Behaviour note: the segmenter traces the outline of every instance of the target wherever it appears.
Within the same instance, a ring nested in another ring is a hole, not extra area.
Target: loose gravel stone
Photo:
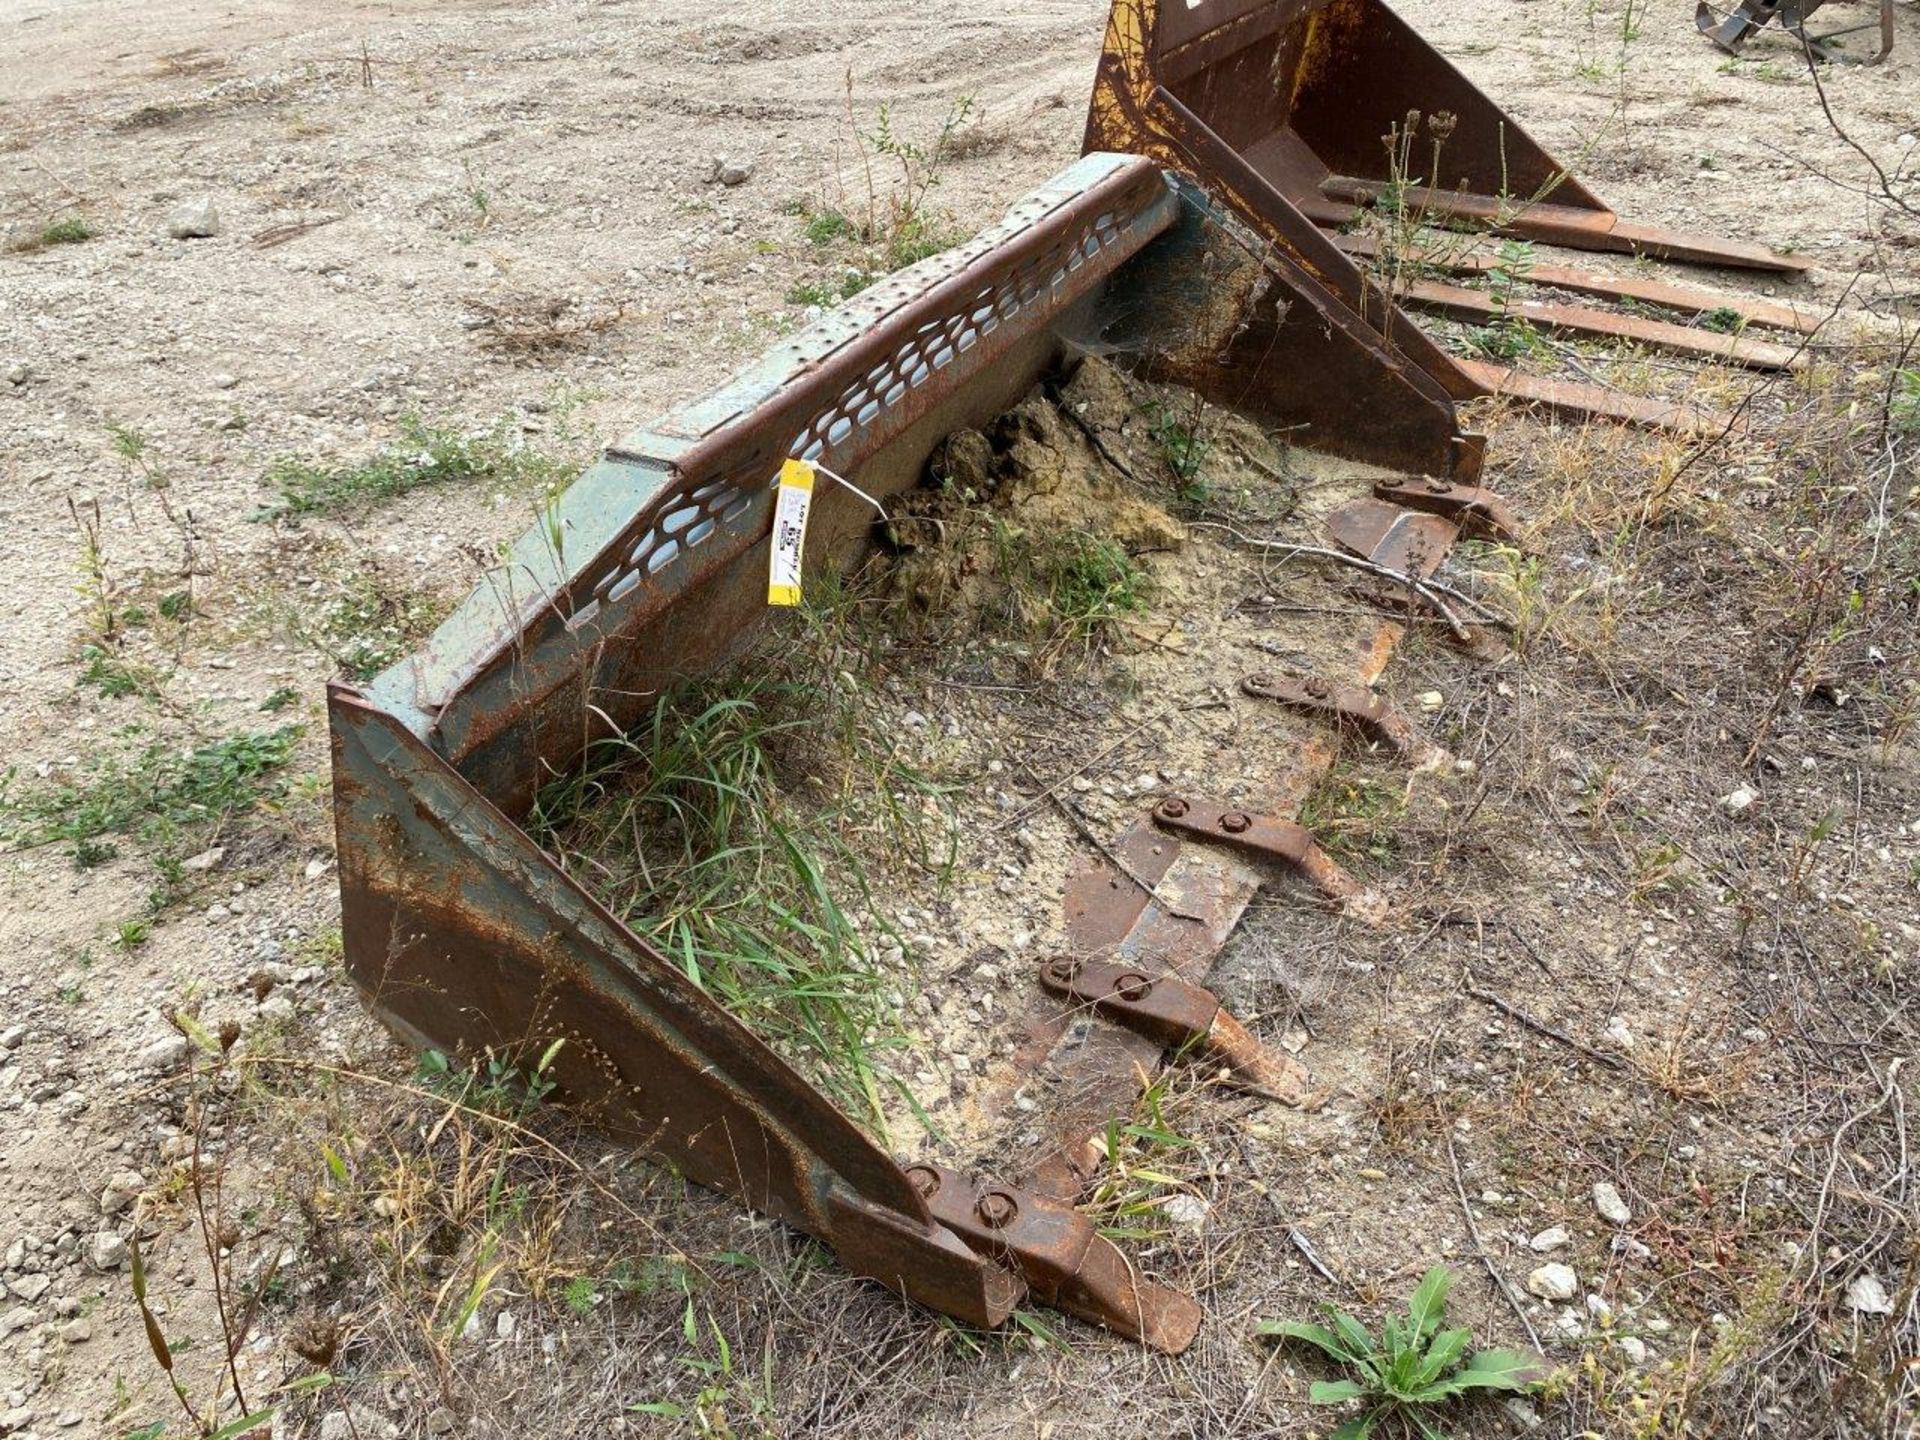
[[[1537,1297],[1554,1301],[1570,1300],[1579,1290],[1579,1279],[1572,1267],[1559,1263],[1550,1263],[1539,1267],[1530,1273],[1527,1280],[1527,1289]]]

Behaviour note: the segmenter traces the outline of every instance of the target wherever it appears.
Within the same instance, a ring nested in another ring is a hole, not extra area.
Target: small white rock
[[[1538,1253],[1547,1253],[1564,1248],[1570,1243],[1571,1237],[1567,1229],[1560,1226],[1553,1226],[1538,1233],[1529,1240],[1529,1248]]]
[[[1742,785],[1720,799],[1719,806],[1724,813],[1731,817],[1738,817],[1747,813],[1760,798],[1759,792],[1751,787]]]
[[[512,1338],[515,1332],[517,1324],[515,1317],[511,1312],[502,1310],[497,1317],[495,1324],[495,1333],[498,1338],[504,1340]]]
[[[1185,1193],[1177,1193],[1161,1206],[1162,1213],[1169,1222],[1186,1229],[1197,1231],[1203,1228],[1211,1213],[1211,1207],[1199,1197]]]
[[[170,1070],[179,1064],[187,1055],[190,1045],[184,1036],[173,1034],[161,1038],[145,1046],[136,1057],[136,1064],[142,1068],[153,1070]]]
[[[169,213],[166,225],[167,234],[175,239],[210,238],[220,234],[221,222],[218,210],[210,196],[201,196],[182,202]]]
[[[1603,1033],[1603,1038],[1618,1049],[1625,1051],[1632,1051],[1635,1044],[1633,1035],[1623,1019],[1618,1016],[1610,1017],[1609,1023]]]
[[[204,873],[212,870],[220,864],[226,853],[223,847],[214,847],[189,857],[181,862],[181,868],[187,871]]]
[[[110,1177],[99,1198],[99,1207],[102,1215],[114,1215],[127,1208],[145,1188],[147,1182],[138,1171],[127,1169],[115,1173]]]
[[[1530,1431],[1538,1427],[1542,1422],[1538,1411],[1527,1401],[1514,1397],[1509,1397],[1502,1402],[1502,1407],[1510,1419],[1523,1431]]]
[[[95,1234],[88,1243],[87,1258],[94,1269],[104,1272],[116,1269],[128,1259],[128,1243],[123,1237],[112,1231],[102,1231]]]
[[[1882,1282],[1873,1273],[1863,1272],[1848,1285],[1845,1298],[1848,1308],[1858,1313],[1873,1315],[1889,1315],[1893,1313],[1892,1301]]]
[[[1624,1226],[1631,1222],[1631,1211],[1615,1186],[1605,1181],[1594,1184],[1593,1193],[1595,1208],[1602,1218],[1617,1226]]]
[[[1560,1301],[1571,1299],[1579,1290],[1579,1279],[1572,1267],[1559,1263],[1550,1263],[1537,1268],[1528,1275],[1527,1290],[1536,1296],[1547,1300]]]
[[[1618,1339],[1617,1344],[1620,1351],[1629,1364],[1636,1367],[1644,1366],[1648,1358],[1648,1349],[1643,1341],[1634,1336],[1623,1336]]]

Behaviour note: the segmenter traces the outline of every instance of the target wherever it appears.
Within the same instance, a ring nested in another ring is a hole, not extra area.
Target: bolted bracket
[[[1270,1049],[1233,1017],[1210,991],[1170,974],[1151,975],[1126,965],[1061,957],[1050,961],[1041,972],[1042,986],[1051,993],[1085,1007],[1176,1052],[1191,1047],[1223,1070],[1223,1081],[1234,1088],[1297,1107],[1317,1108],[1326,1098],[1314,1090],[1309,1072],[1293,1058]]]
[[[1185,1350],[1194,1338],[1204,1313],[1196,1301],[1179,1291],[1142,1279],[1116,1245],[1098,1234],[1093,1222],[1070,1207],[1013,1185],[975,1181],[957,1171],[929,1163],[915,1163],[905,1173],[936,1219],[975,1252],[1017,1271],[1037,1300],[1089,1322],[1099,1324],[1173,1356]]]
[[[1159,828],[1198,841],[1220,845],[1263,861],[1279,863],[1303,877],[1329,899],[1348,904],[1362,896],[1363,888],[1317,845],[1311,833],[1296,823],[1275,817],[1251,813],[1219,801],[1169,795],[1156,806],[1151,816]]]
[[[1374,496],[1412,510],[1443,517],[1456,525],[1462,538],[1518,543],[1517,524],[1503,497],[1482,487],[1436,479],[1408,478],[1376,482]]]
[[[1389,746],[1418,768],[1429,769],[1446,761],[1447,752],[1421,737],[1405,716],[1384,697],[1361,685],[1331,683],[1317,676],[1265,673],[1245,678],[1241,690],[1250,697],[1275,702],[1297,710],[1326,715],[1343,728],[1356,731],[1370,741]]]

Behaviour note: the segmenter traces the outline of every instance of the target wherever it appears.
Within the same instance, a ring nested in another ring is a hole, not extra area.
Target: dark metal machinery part
[[[1374,487],[1375,498],[1415,511],[1439,516],[1455,524],[1461,538],[1516,543],[1519,538],[1516,523],[1504,499],[1490,489],[1438,480],[1390,479],[1378,481]]]
[[[1042,968],[1042,983],[1049,992],[1095,1012],[1176,1052],[1192,1051],[1221,1069],[1224,1084],[1299,1108],[1319,1101],[1308,1073],[1297,1061],[1264,1045],[1224,1008],[1212,992],[1169,973],[1149,973],[1148,967],[1057,956]]]
[[[1819,58],[1833,60],[1850,58],[1833,48],[1834,42],[1846,35],[1878,29],[1879,46],[1875,54],[1862,58],[1860,63],[1879,64],[1892,53],[1895,37],[1893,0],[1878,0],[1878,19],[1872,24],[1845,26],[1816,36],[1807,32],[1806,21],[1826,0],[1744,0],[1729,10],[1698,0],[1695,17],[1698,30],[1726,53],[1738,54],[1753,35],[1776,20],[1783,30],[1800,40]]]
[[[333,685],[329,705],[346,968],[370,1007],[411,1043],[471,1055],[550,1048],[557,1099],[692,1177],[821,1238],[849,1269],[974,1326],[1001,1324],[1028,1292],[1172,1351],[1190,1341],[1199,1313],[1190,1300],[1146,1283],[1070,1209],[1091,1169],[1083,1138],[1112,1114],[1112,1096],[1160,1058],[1161,1044],[1091,1018],[1078,1053],[1098,1079],[1061,1102],[1060,1123],[1082,1138],[1024,1171],[1038,1207],[1009,1192],[1031,1224],[990,1226],[931,1202],[915,1178],[705,991],[590,896],[519,824],[545,777],[569,772],[589,744],[637,723],[665,688],[728,659],[764,618],[773,480],[786,457],[816,459],[880,498],[917,484],[933,446],[958,427],[986,425],[1071,352],[1123,322],[1184,339],[1211,333],[1186,313],[1216,296],[1180,268],[1193,255],[1247,256],[1245,227],[1234,208],[1134,156],[1087,155],[967,245],[886,279],[707,394],[609,448],[415,653],[363,685]],[[1332,324],[1345,394],[1305,444],[1340,441],[1351,407],[1378,418],[1404,408],[1422,418],[1390,435],[1385,452],[1465,486],[1478,474],[1480,449],[1454,425],[1451,399],[1338,308],[1286,310],[1256,263],[1215,343],[1187,345],[1178,362],[1187,381],[1269,421],[1299,401],[1295,374],[1332,363],[1314,336]],[[1130,880],[1110,938],[1117,956],[1154,958],[1160,972],[1197,983],[1259,885],[1259,876],[1215,847],[1174,844],[1145,822],[1114,846],[1157,891],[1148,897]],[[816,497],[807,553],[815,568],[857,563],[872,535],[866,504],[831,488]],[[1201,1038],[1220,1062],[1286,1093],[1293,1074],[1218,1008]]]
[[[1663,427],[1691,428],[1688,414],[1596,387],[1545,385],[1513,370],[1460,364],[1421,332],[1393,297],[1354,263],[1330,234],[1379,197],[1390,180],[1380,139],[1412,111],[1455,117],[1442,162],[1464,189],[1416,188],[1410,199],[1436,221],[1451,220],[1572,247],[1787,273],[1807,269],[1807,261],[1749,244],[1667,232],[1622,220],[1381,0],[1114,0],[1091,103],[1085,143],[1090,150],[1131,150],[1188,175],[1226,204],[1267,243],[1275,270],[1345,347],[1376,350],[1406,370],[1409,390],[1438,415],[1453,403],[1499,392],[1558,411]],[[1300,379],[1301,423],[1322,430],[1367,430],[1377,419],[1345,401],[1331,377],[1322,392]],[[1418,445],[1382,461],[1418,473],[1445,474]],[[1516,208],[1498,196],[1534,196]]]
[[[1316,676],[1266,673],[1247,677],[1242,683],[1242,692],[1252,698],[1271,701],[1299,711],[1326,716],[1340,726],[1360,734],[1370,742],[1386,745],[1416,766],[1427,766],[1445,759],[1445,752],[1420,735],[1409,721],[1389,700],[1367,687],[1353,684],[1334,684]]]
[[[1293,821],[1251,812],[1221,801],[1171,795],[1160,802],[1153,811],[1153,822],[1164,830],[1192,839],[1226,847],[1260,861],[1278,864],[1305,879],[1330,901],[1345,902],[1360,896],[1362,888],[1317,843],[1310,832]]]

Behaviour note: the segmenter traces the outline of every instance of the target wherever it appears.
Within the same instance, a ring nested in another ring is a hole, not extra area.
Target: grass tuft
[[[853,1113],[877,1125],[881,1121],[882,1051],[905,1043],[886,976],[873,962],[869,939],[839,898],[843,893],[867,902],[870,862],[858,847],[862,838],[901,848],[928,869],[945,867],[939,841],[945,830],[939,791],[850,714],[845,672],[824,684],[788,678],[698,682],[661,698],[645,724],[592,747],[579,773],[547,786],[537,801],[531,827],[536,837],[615,911],[767,1040],[806,1068]]]
[[[291,760],[303,727],[293,724],[270,731],[244,733],[186,750],[156,741],[130,758],[102,758],[85,775],[15,796],[9,784],[0,788],[0,842],[21,849],[63,842],[75,845],[74,858],[83,868],[111,857],[114,851],[107,837],[133,837],[152,845],[169,845],[184,837],[209,833],[285,791],[276,774]]]
[[[83,217],[73,216],[49,222],[39,230],[15,240],[10,247],[17,253],[32,253],[57,246],[80,244],[96,237],[100,232],[92,223]]]
[[[286,456],[274,461],[263,478],[281,497],[258,512],[254,519],[296,518],[331,515],[382,502],[419,489],[458,481],[479,480],[524,489],[565,479],[561,462],[519,444],[505,421],[479,433],[448,426],[430,425],[417,415],[402,420],[399,439],[370,458],[352,465],[333,465],[300,456]]]

